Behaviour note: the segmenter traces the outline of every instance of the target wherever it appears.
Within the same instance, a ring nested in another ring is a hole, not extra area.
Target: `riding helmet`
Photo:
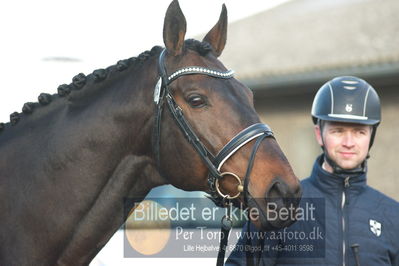
[[[317,124],[319,120],[352,123],[371,125],[373,128],[369,147],[370,149],[373,144],[377,128],[381,120],[381,108],[378,94],[372,86],[362,79],[351,76],[343,76],[334,78],[323,85],[318,91],[314,99],[311,112],[313,123]]]
[[[372,86],[365,81],[359,78],[351,76],[341,76],[333,79],[324,84],[318,91],[313,102],[311,113],[314,124],[316,124],[318,119],[328,121],[344,122],[362,124],[376,126],[381,122],[381,112],[380,101],[377,93]]]

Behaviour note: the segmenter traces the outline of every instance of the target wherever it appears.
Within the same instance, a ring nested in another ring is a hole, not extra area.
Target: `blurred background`
[[[223,62],[237,72],[237,78],[254,90],[256,107],[264,121],[272,127],[278,141],[298,176],[302,178],[309,176],[314,159],[321,151],[315,140],[310,114],[313,98],[317,90],[327,81],[336,76],[353,75],[365,79],[376,89],[380,97],[382,106],[382,122],[378,129],[375,144],[370,152],[368,182],[372,186],[394,198],[399,201],[399,180],[398,155],[399,145],[397,139],[399,134],[399,70],[399,2],[392,0],[383,1],[371,0],[292,0],[272,9],[265,11],[229,25],[228,44],[221,58]]]
[[[368,81],[379,93],[382,105],[382,122],[379,128],[369,162],[368,184],[399,201],[398,154],[399,144],[396,139],[399,135],[399,20],[399,0],[272,0],[264,1],[204,0],[200,1],[180,0],[180,4],[187,20],[187,38],[194,37],[200,39],[217,21],[223,1],[227,6],[229,14],[228,41],[221,60],[227,67],[236,70],[236,77],[254,91],[256,108],[263,121],[271,126],[280,145],[300,179],[309,176],[314,159],[321,151],[314,138],[310,112],[313,97],[320,86],[335,76],[344,75],[355,75]],[[163,18],[170,0],[129,1],[125,0],[105,1],[55,1],[41,0],[35,1],[17,0],[0,2],[0,32],[2,40],[0,44],[0,122],[9,122],[9,114],[15,111],[20,112],[24,102],[35,101],[41,92],[55,93],[58,85],[71,82],[72,77],[81,72],[88,74],[94,70],[114,64],[119,60],[135,56],[155,45],[163,45],[162,38]],[[159,264],[161,259],[145,260],[122,259],[123,232],[119,231],[91,265]],[[184,192],[169,186],[163,186],[151,192],[149,196],[202,197],[200,192]],[[182,260],[172,261],[176,265],[196,264],[200,265],[215,264],[213,259],[203,259],[198,261]]]

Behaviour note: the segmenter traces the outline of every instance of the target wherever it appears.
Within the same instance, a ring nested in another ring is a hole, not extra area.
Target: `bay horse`
[[[185,40],[186,22],[177,0],[173,0],[166,13],[163,34],[165,48],[157,46],[135,58],[119,61],[116,65],[96,70],[87,76],[81,73],[74,77],[71,84],[59,86],[57,95],[41,94],[37,103],[25,103],[21,113],[13,113],[9,123],[0,124],[0,265],[87,265],[124,222],[124,197],[144,198],[153,187],[168,184],[189,191],[197,190],[208,192],[215,203],[224,205],[229,200],[245,202],[247,206],[260,208],[261,216],[254,223],[261,229],[278,228],[289,225],[292,221],[279,220],[269,221],[265,218],[268,211],[267,200],[273,200],[280,209],[287,204],[285,198],[299,199],[301,194],[299,182],[268,126],[261,123],[255,110],[251,91],[237,80],[233,76],[218,59],[225,46],[227,31],[227,12],[224,4],[219,20],[202,41]]]

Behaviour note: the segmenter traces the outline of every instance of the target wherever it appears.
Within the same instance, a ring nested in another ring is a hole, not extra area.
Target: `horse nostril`
[[[269,189],[265,194],[266,198],[267,199],[273,201],[280,200],[284,202],[295,201],[295,202],[299,200],[302,194],[302,191],[301,186],[290,187],[284,182],[276,181]]]
[[[281,228],[286,227],[290,225],[297,220],[296,215],[298,211],[299,201],[300,203],[301,190],[300,186],[291,186],[287,184],[287,183],[280,179],[276,178],[268,190],[265,194],[266,198],[265,199],[267,207],[267,220],[273,227],[277,228]]]
[[[302,190],[300,185],[298,185],[293,195],[295,196],[293,197],[300,198],[302,195]]]
[[[281,182],[275,182],[266,193],[266,198],[271,198],[273,199],[286,197],[287,191],[287,186],[284,184],[279,183]]]

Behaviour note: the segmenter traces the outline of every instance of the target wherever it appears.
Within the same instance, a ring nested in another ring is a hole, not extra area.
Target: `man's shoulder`
[[[300,184],[303,186],[308,186],[312,185],[312,180],[311,176],[304,178],[300,180]]]
[[[311,197],[322,197],[326,196],[324,194],[315,184],[312,177],[309,177],[302,179],[300,182],[302,190],[302,197],[308,198]]]
[[[397,248],[399,244],[398,242],[399,236],[399,223],[397,222],[399,219],[399,202],[376,189],[367,185],[365,193],[368,197],[368,201],[372,201],[369,207],[369,212],[375,214],[376,217],[380,217],[382,223],[385,231],[388,230],[389,234],[387,237],[391,239],[392,243],[396,243]]]
[[[381,213],[388,219],[393,219],[395,220],[399,219],[399,202],[383,193],[376,189],[369,186],[366,186],[365,192],[363,193],[366,198],[367,196],[367,201],[372,201],[368,204],[370,204],[374,206],[370,206],[370,208]]]
[[[311,175],[310,177],[307,177],[301,180],[300,183],[303,188],[313,188],[315,187],[314,180],[313,181],[314,177],[313,179]]]
[[[399,208],[399,202],[385,194],[378,190],[374,188],[367,185],[366,187],[366,191],[365,192],[368,197],[371,197],[378,201],[379,204],[387,205],[387,206],[395,208]]]

